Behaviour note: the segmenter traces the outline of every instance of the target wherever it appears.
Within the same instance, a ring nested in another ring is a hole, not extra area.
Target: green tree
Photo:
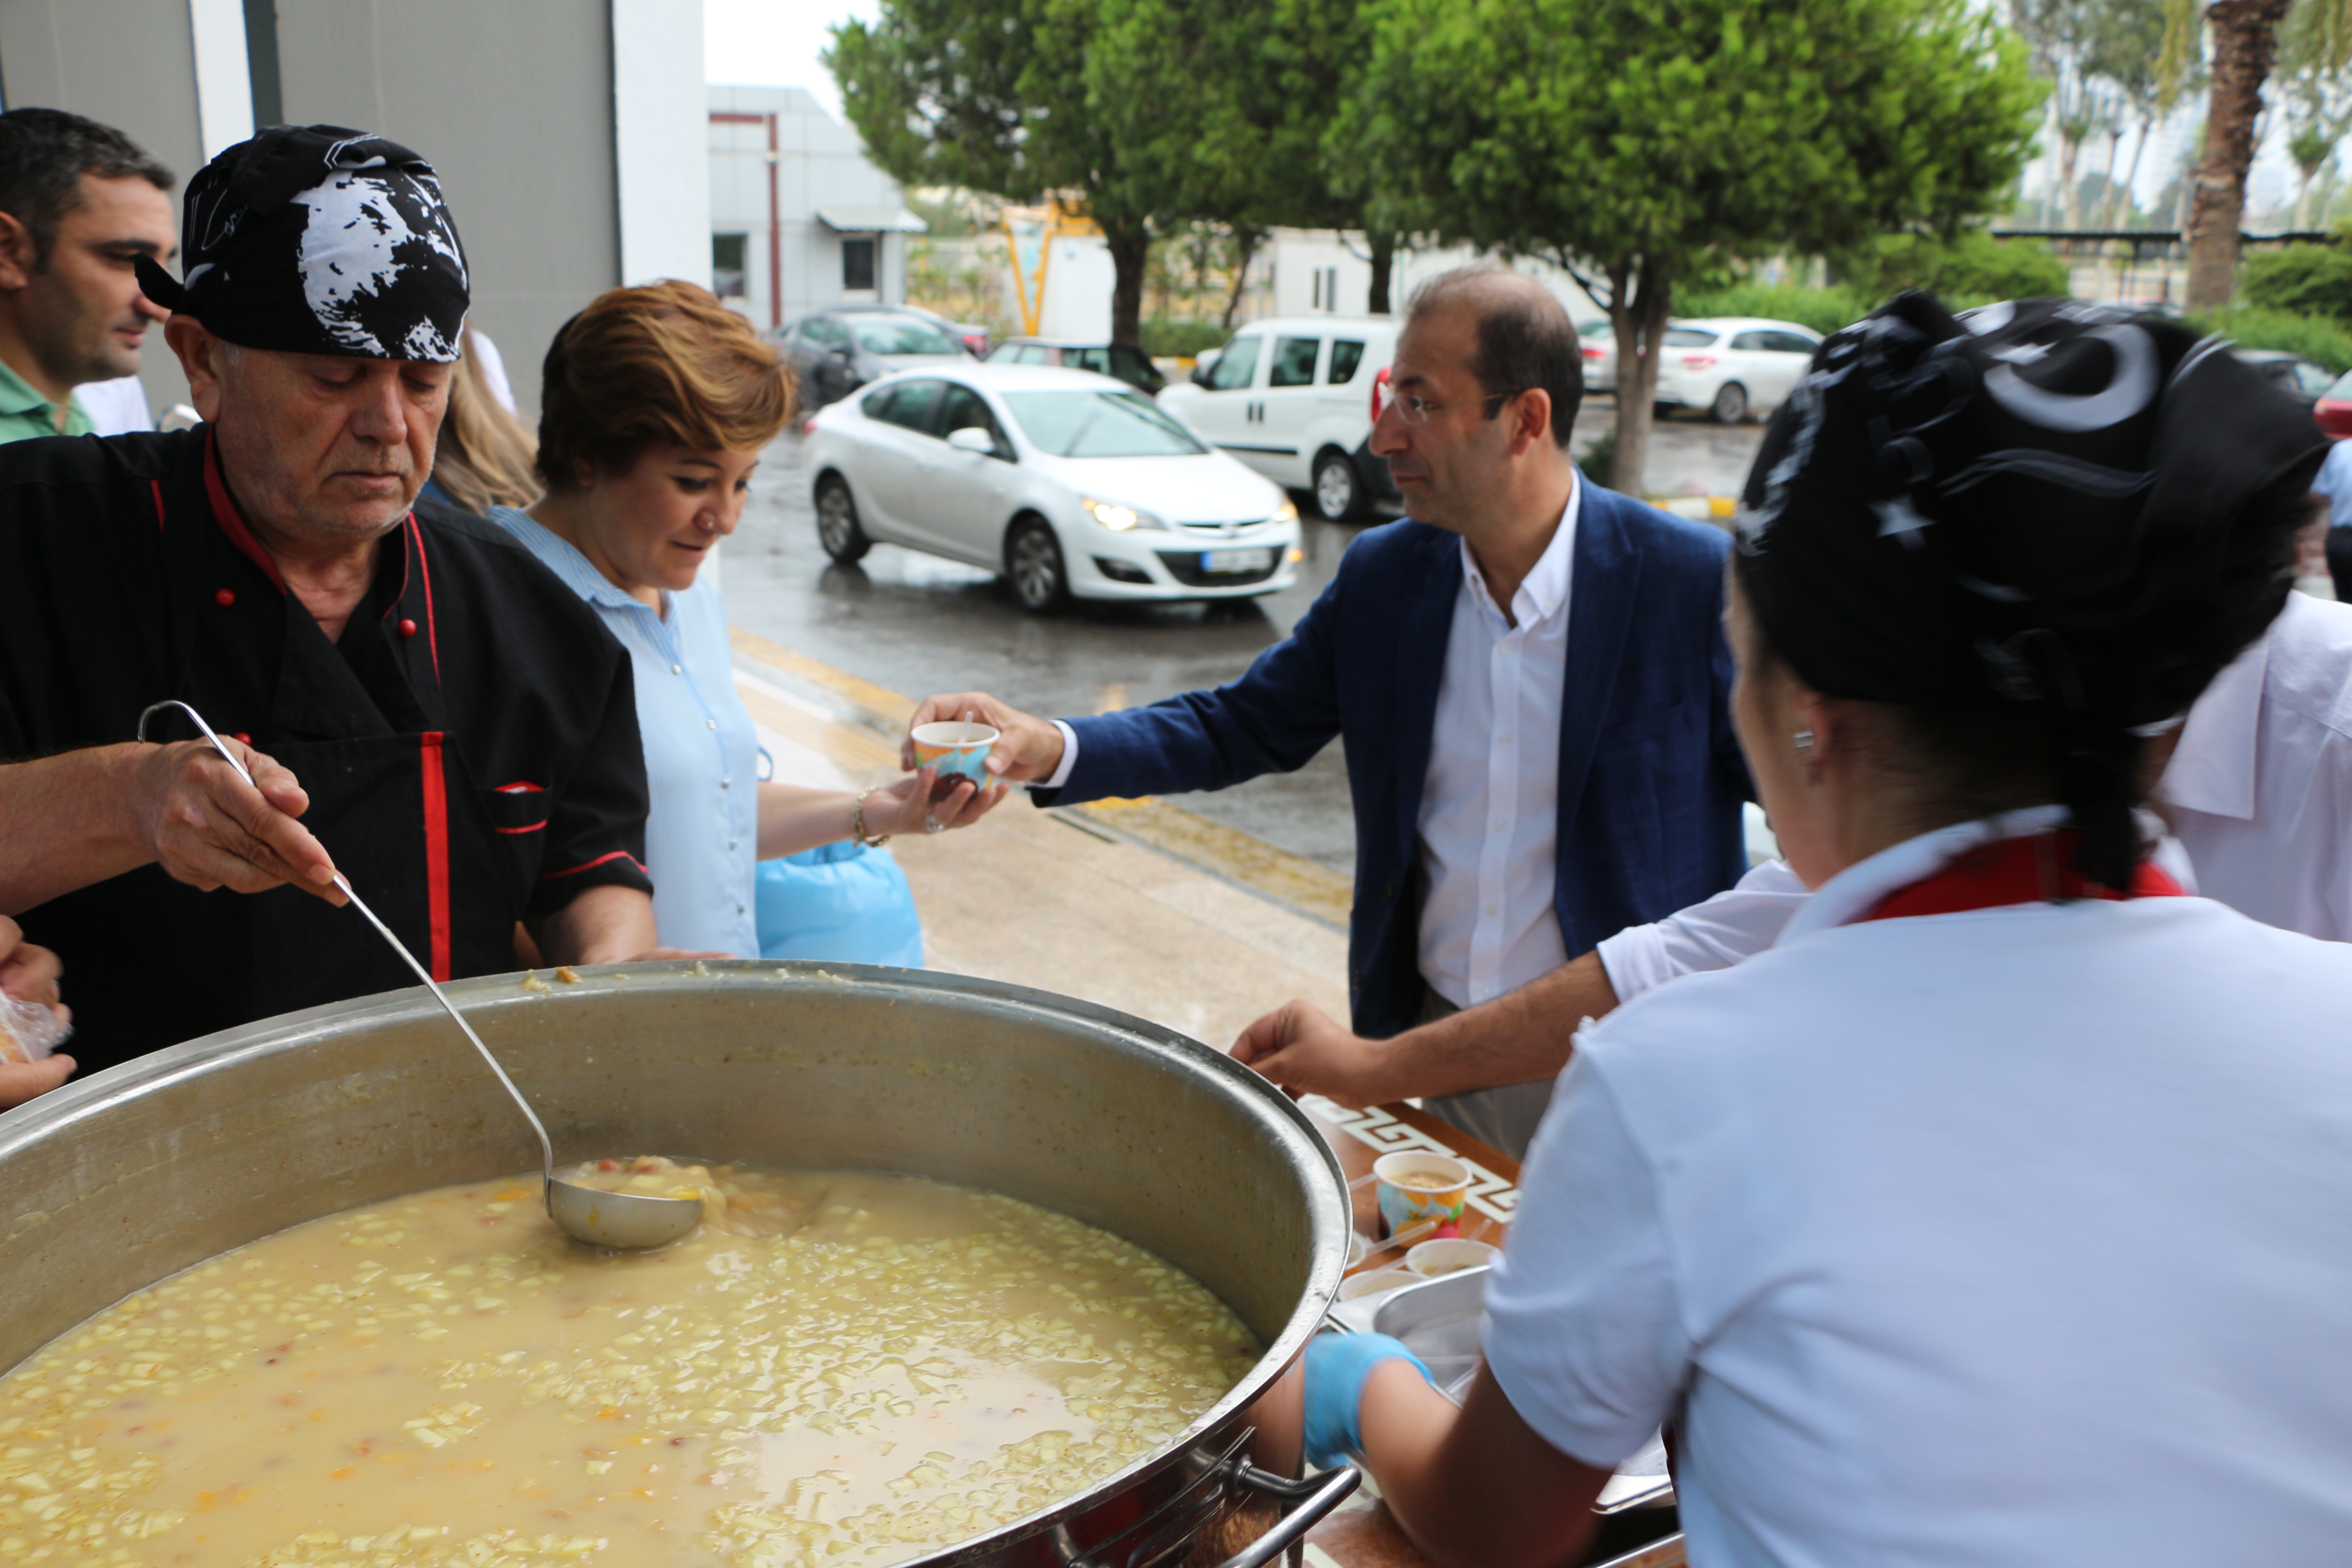
[[[1953,237],[1912,233],[1877,237],[1860,254],[1841,259],[1836,275],[1874,300],[1883,300],[1906,289],[1922,289],[1956,300],[1984,300],[2067,295],[2072,279],[2064,262],[2034,241],[1996,239],[1981,228],[1970,227]]]
[[[1164,195],[1168,213],[1225,226],[1241,248],[1232,300],[1236,301],[1249,257],[1274,226],[1366,229],[1366,186],[1350,162],[1326,150],[1327,135],[1362,68],[1369,26],[1359,0],[1118,0],[1104,6],[1102,26],[1087,51],[1087,78],[1092,110],[1120,142],[1131,168]],[[1371,229],[1374,310],[1384,310],[1394,235]]]
[[[2249,256],[2244,263],[2242,288],[2244,305],[2261,310],[2332,318],[2339,327],[2352,325],[2352,251],[2336,245],[2301,244]]]
[[[1151,167],[1132,158],[1088,87],[1087,55],[1116,0],[887,0],[874,24],[853,20],[835,27],[824,60],[842,91],[845,110],[877,164],[908,185],[961,185],[1021,203],[1071,193],[1101,230],[1114,264],[1113,337],[1122,343],[1138,343],[1142,295],[1154,224],[1169,206],[1169,195]]]
[[[1609,311],[1617,342],[1618,412],[1611,484],[1638,491],[1649,437],[1658,343],[1677,286],[1744,258],[1853,250],[1875,233],[1915,226],[1948,234],[1997,200],[2019,170],[2040,100],[2017,42],[1967,0],[1374,0],[1371,60],[1339,133],[1381,177],[1391,226],[1510,255],[1546,257],[1572,270]]]
[[[2282,28],[2292,8],[2304,13],[2297,25],[2308,28],[2308,57],[2321,71],[2340,75],[2352,62],[2352,0],[2219,0],[2202,8],[2202,19],[2211,29],[2209,104],[2201,154],[2194,175],[2187,235],[2189,264],[2186,302],[2190,311],[2211,311],[2226,305],[2235,286],[2247,177],[2255,153],[2264,84],[2278,56]],[[2167,62],[2179,61],[2196,51],[2200,0],[2168,0],[2168,25],[2162,56]]]
[[[2312,195],[2315,180],[2347,132],[2352,132],[2352,72],[2339,55],[2343,43],[2330,29],[2339,19],[2328,5],[2306,3],[2290,13],[2280,35],[2278,71],[2290,133],[2288,152],[2299,173],[2293,227],[2306,232],[2312,226]]]

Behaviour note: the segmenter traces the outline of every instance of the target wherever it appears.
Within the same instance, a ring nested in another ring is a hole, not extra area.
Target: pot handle
[[[1273,1529],[1223,1563],[1219,1568],[1263,1568],[1290,1548],[1358,1488],[1362,1476],[1355,1465],[1343,1466],[1322,1476],[1294,1480],[1244,1463],[1236,1478],[1237,1486],[1287,1504],[1296,1504]]]

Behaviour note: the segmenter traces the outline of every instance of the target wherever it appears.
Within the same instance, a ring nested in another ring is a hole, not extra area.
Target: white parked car
[[[1391,363],[1400,326],[1392,318],[1307,317],[1260,321],[1245,326],[1196,372],[1193,383],[1170,385],[1159,395],[1160,404],[1210,442],[1282,486],[1311,491],[1319,515],[1339,521],[1366,515],[1374,498],[1397,494],[1384,461],[1369,451],[1372,422],[1371,393],[1375,376]]]
[[[824,409],[811,421],[804,461],[813,477],[820,542],[835,562],[855,563],[878,540],[1003,573],[1025,609],[1050,613],[1071,598],[1198,600],[1268,595],[1295,582],[1299,532],[1297,510],[1276,484],[1202,443],[1140,391],[1109,376],[1055,367],[982,363],[941,373],[903,372]]]
[[[1616,351],[1613,322],[1605,318],[1577,322],[1576,327],[1580,340],[1583,384],[1585,392],[1613,392],[1615,387],[1615,369]]]
[[[1679,407],[1706,411],[1718,424],[1738,424],[1755,412],[1776,407],[1791,393],[1822,339],[1816,333],[1796,323],[1748,318],[1716,318],[1671,322],[1662,337],[1654,400],[1661,408]]]

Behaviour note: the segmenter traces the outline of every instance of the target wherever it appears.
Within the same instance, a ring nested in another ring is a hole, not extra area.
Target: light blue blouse
[[[651,800],[646,841],[659,942],[667,946],[758,958],[754,889],[757,847],[756,729],[734,686],[725,609],[716,584],[703,580],[681,594],[663,593],[660,613],[610,583],[582,552],[519,510],[496,506],[489,514],[595,610],[630,655]]]

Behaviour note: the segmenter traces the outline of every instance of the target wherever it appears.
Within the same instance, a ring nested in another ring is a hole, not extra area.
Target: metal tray
[[[1442,1392],[1459,1404],[1483,1359],[1480,1352],[1484,1292],[1491,1269],[1481,1266],[1361,1300],[1360,1304],[1371,1308],[1365,1323],[1370,1331],[1395,1336],[1423,1360]],[[1595,1512],[1610,1514],[1637,1508],[1666,1506],[1675,1500],[1663,1441],[1654,1435],[1604,1486],[1594,1505]]]

